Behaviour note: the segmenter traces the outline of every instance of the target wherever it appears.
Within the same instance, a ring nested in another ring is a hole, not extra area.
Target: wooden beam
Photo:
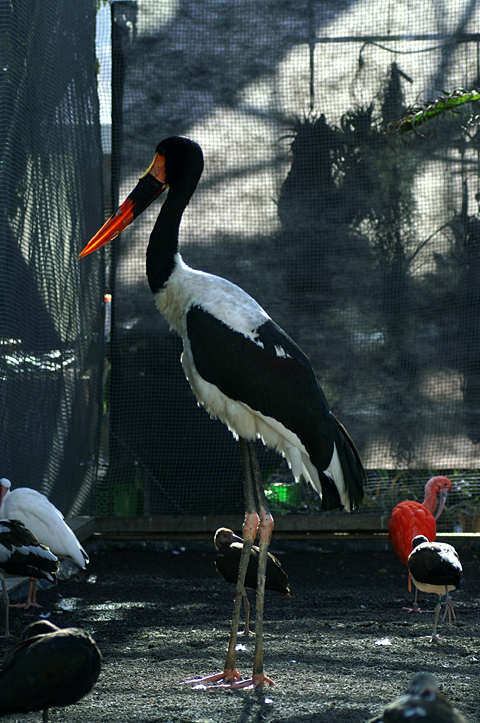
[[[227,527],[241,533],[243,517],[239,515],[207,516],[181,516],[159,515],[157,516],[97,517],[95,521],[96,535],[121,534],[133,535],[166,534],[170,537],[175,533],[181,537],[199,533],[212,534],[220,527]],[[388,530],[389,515],[371,514],[325,513],[327,514],[290,515],[278,516],[275,520],[274,533],[302,534],[302,536],[309,532],[348,533],[384,532]]]

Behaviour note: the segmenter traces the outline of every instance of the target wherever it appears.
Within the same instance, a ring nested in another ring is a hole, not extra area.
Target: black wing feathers
[[[418,582],[433,585],[451,585],[460,586],[462,574],[462,567],[457,554],[452,546],[439,543],[422,543],[412,551],[409,557],[408,564],[409,569],[412,575]]]
[[[215,385],[229,398],[248,404],[251,408],[277,420],[299,437],[318,471],[322,484],[322,509],[333,509],[341,507],[339,494],[332,480],[321,472],[329,466],[333,453],[333,442],[336,444],[354,509],[363,498],[362,487],[365,475],[357,450],[344,428],[335,418],[317,381],[308,358],[291,338],[270,318],[257,328],[255,341],[236,331],[199,306],[192,306],[187,314],[187,331],[197,372],[207,381]]]

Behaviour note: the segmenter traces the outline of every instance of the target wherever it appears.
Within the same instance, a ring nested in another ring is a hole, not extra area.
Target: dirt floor
[[[226,651],[234,588],[216,576],[213,543],[107,543],[99,540],[90,544],[91,560],[87,570],[38,593],[43,609],[58,626],[82,626],[94,636],[103,654],[102,674],[92,692],[74,707],[51,710],[50,721],[89,722],[146,721],[168,723],[238,723],[286,721],[293,723],[363,723],[404,690],[415,673],[427,669],[437,677],[445,694],[464,714],[470,723],[480,720],[480,545],[474,541],[459,551],[464,567],[464,587],[453,595],[457,618],[450,630],[444,623],[440,628],[441,640],[433,645],[426,636],[432,631],[433,613],[408,613],[404,608],[412,599],[407,590],[405,569],[386,545],[363,542],[363,549],[347,544],[340,550],[323,541],[272,543],[290,577],[292,599],[267,593],[265,633],[265,670],[276,686],[260,690],[202,690],[181,680],[220,670]],[[14,638],[1,643],[5,657],[25,625],[39,617],[37,612],[11,609],[11,627]],[[237,661],[241,674],[249,674],[253,655],[253,638],[242,639]],[[4,720],[40,721],[41,713],[8,717]],[[422,595],[419,600],[432,609],[435,597]]]

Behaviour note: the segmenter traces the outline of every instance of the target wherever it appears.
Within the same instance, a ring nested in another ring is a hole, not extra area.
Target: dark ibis
[[[237,584],[239,567],[243,546],[243,539],[235,534],[231,529],[221,527],[217,530],[214,537],[214,544],[217,550],[215,561],[215,567],[220,576],[226,581],[233,584]],[[268,552],[266,570],[265,589],[275,591],[290,597],[291,593],[288,578],[279,561],[272,553]],[[244,635],[249,635],[250,604],[247,597],[246,588],[257,589],[259,547],[253,545],[250,553],[242,596],[244,601],[245,615]]]
[[[424,535],[418,535],[412,541],[412,551],[408,559],[408,567],[414,584],[420,591],[437,594],[438,598],[435,609],[434,626],[431,641],[434,642],[438,639],[437,630],[438,619],[442,603],[442,597],[446,596],[446,607],[443,621],[448,614],[449,626],[452,618],[456,619],[453,604],[448,593],[460,587],[463,570],[459,557],[454,547],[450,544],[438,542],[430,542]]]
[[[0,481],[0,517],[19,520],[45,545],[60,559],[69,559],[84,569],[89,560],[88,556],[75,535],[72,529],[67,525],[61,512],[50,502],[46,496],[31,488],[24,487],[11,490],[11,482],[3,477]],[[37,579],[32,577],[27,602],[22,606],[27,607],[33,606],[40,607],[36,600]]]
[[[465,718],[448,700],[439,690],[439,686],[434,676],[427,672],[422,672],[415,675],[405,693],[385,707],[382,715],[371,719],[368,723],[467,723]]]
[[[10,603],[5,578],[10,577],[27,577],[39,579],[46,579],[54,583],[59,567],[58,558],[44,545],[40,543],[35,535],[27,529],[21,521],[12,519],[0,519],[0,576],[2,583],[3,594],[5,609],[5,632],[4,637],[9,637],[9,611]]]
[[[48,723],[48,709],[52,707],[64,707],[76,703],[91,690],[100,673],[102,656],[95,642],[88,632],[75,628],[61,629],[47,621],[37,621],[28,626],[23,632],[21,641],[13,650],[0,672],[0,716],[16,713],[27,713],[31,711],[43,711],[43,723]]]
[[[392,546],[395,552],[404,565],[408,567],[408,562],[413,538],[418,535],[424,535],[430,541],[434,542],[436,538],[436,521],[442,512],[445,505],[448,493],[451,489],[451,482],[449,478],[442,476],[431,477],[425,486],[425,495],[422,503],[412,500],[406,500],[396,505],[392,511],[389,523],[389,535]],[[415,596],[412,611],[420,612],[417,603],[417,591],[415,587]],[[408,582],[408,588],[411,592],[411,579],[409,573]],[[438,496],[439,500],[438,509],[434,517]]]
[[[303,475],[321,496],[323,510],[340,509],[355,510],[362,501],[365,472],[355,445],[343,426],[332,413],[307,357],[296,344],[245,291],[226,279],[191,268],[184,262],[178,250],[180,221],[202,175],[204,161],[201,147],[189,138],[172,136],[158,144],[152,163],[124,202],[81,252],[80,258],[99,248],[115,237],[165,191],[169,190],[151,233],[147,249],[146,272],[158,308],[183,341],[182,366],[198,402],[212,416],[224,422],[239,441],[246,510],[243,532],[244,543],[235,598],[228,652],[223,671],[196,681],[224,682],[225,687],[262,686],[273,682],[265,675],[263,665],[263,605],[268,547],[274,525],[263,488],[255,446],[256,438],[285,457],[296,479]],[[255,651],[252,677],[241,682],[235,664],[235,649],[244,582],[252,545],[257,535],[259,540]]]

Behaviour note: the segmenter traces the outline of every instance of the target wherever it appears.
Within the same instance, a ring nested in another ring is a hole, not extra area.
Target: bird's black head
[[[171,189],[175,189],[180,183],[184,188],[187,184],[192,187],[192,194],[202,173],[204,164],[202,148],[196,142],[188,138],[181,136],[170,136],[159,143],[156,149],[156,153],[162,156],[165,160],[165,164],[166,182]]]

